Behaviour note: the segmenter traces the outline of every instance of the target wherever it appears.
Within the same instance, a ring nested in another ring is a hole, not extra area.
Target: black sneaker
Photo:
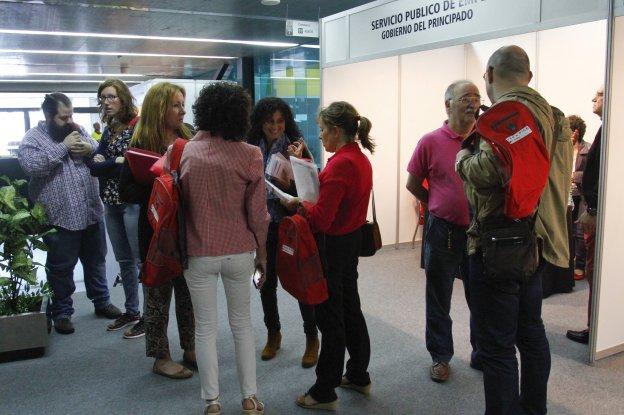
[[[107,326],[107,331],[116,331],[133,324],[139,321],[140,317],[140,314],[133,315],[124,313],[112,323]]]
[[[54,321],[54,328],[57,333],[62,334],[70,334],[74,333],[75,330],[73,324],[70,319],[71,318],[65,317],[61,317],[63,318],[59,318]]]
[[[109,304],[105,306],[100,308],[96,308],[95,311],[96,316],[103,317],[110,319],[116,319],[122,316],[122,312],[115,306],[111,303],[109,303]]]
[[[140,318],[136,324],[132,327],[124,332],[123,337],[125,339],[132,339],[141,337],[145,335],[145,327],[143,318]]]

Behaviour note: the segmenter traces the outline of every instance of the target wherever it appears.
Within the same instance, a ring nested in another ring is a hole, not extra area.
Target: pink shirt
[[[226,141],[219,137],[212,137],[207,131],[201,131],[186,145],[181,159],[180,178],[185,207],[187,248],[189,256],[218,256],[236,254],[251,251],[266,243],[269,216],[267,210],[262,153],[259,148],[243,142]]]
[[[468,201],[465,195],[462,180],[455,171],[456,156],[461,147],[462,137],[450,129],[445,121],[442,127],[424,135],[418,143],[407,168],[408,172],[414,176],[429,180],[429,198],[428,209],[435,216],[460,226],[468,226],[470,222],[468,207]]]

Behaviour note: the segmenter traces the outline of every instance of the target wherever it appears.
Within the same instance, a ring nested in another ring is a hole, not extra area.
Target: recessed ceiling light
[[[3,83],[96,83],[100,84],[103,80],[98,81],[94,80],[58,80],[26,79],[11,79],[9,80],[0,78],[0,84]],[[141,82],[136,81],[127,81],[124,83],[131,84],[137,84]]]
[[[267,6],[274,6],[280,4],[280,0],[261,0],[261,4]]]
[[[144,77],[147,75],[139,74],[134,74],[112,73],[107,74],[105,73],[73,73],[51,72],[39,73],[35,72],[23,73],[12,73],[0,70],[0,76],[13,77],[36,76],[73,76],[96,77],[102,77],[106,78],[119,77]]]
[[[305,45],[299,45],[305,48],[309,48],[318,49],[321,47],[319,45],[307,44]]]
[[[98,38],[131,39],[170,41],[193,42],[212,43],[242,44],[255,46],[278,47],[292,47],[299,45],[296,43],[277,42],[267,41],[228,40],[224,39],[181,37],[150,36],[127,34],[93,33],[85,32],[66,32],[58,31],[54,32],[27,30],[5,29],[0,29],[0,33],[9,34],[35,35],[46,36],[88,37]]]
[[[108,56],[128,56],[151,57],[163,57],[182,58],[205,59],[236,59],[236,57],[228,56],[195,55],[162,54],[158,53],[145,53],[123,52],[107,52],[91,51],[47,50],[32,50],[10,49],[0,49],[0,53],[14,53],[37,54],[73,55],[85,55]]]

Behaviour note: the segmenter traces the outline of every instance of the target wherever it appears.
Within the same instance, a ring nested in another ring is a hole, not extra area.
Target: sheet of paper
[[[303,200],[313,203],[317,202],[319,195],[319,189],[320,187],[317,168],[315,164],[308,161],[302,160],[295,157],[290,157],[296,187],[298,196]]]
[[[268,189],[276,196],[281,200],[284,200],[288,202],[291,202],[299,200],[299,198],[291,195],[283,191],[273,184],[268,180],[265,177],[265,182],[267,186]]]
[[[271,176],[281,180],[282,181],[288,183],[293,179],[293,174],[291,164],[281,153],[276,153],[271,156],[266,168],[266,173]]]

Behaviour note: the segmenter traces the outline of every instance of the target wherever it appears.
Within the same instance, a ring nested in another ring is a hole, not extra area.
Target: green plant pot
[[[41,311],[25,313],[7,316],[0,316],[0,334],[0,362],[39,357],[43,356],[49,340],[48,320],[46,316],[45,305],[47,301],[42,301]]]

